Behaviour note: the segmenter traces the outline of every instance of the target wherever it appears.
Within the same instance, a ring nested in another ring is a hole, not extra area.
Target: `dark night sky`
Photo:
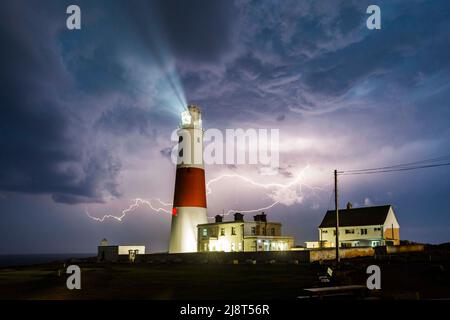
[[[241,181],[225,180],[208,198],[210,217],[227,209],[249,209],[263,207],[276,200],[281,202],[269,211],[269,218],[283,222],[285,234],[295,235],[297,244],[317,238],[317,227],[325,211],[332,206],[332,170],[376,167],[450,155],[450,5],[448,1],[377,1],[382,13],[382,30],[366,29],[366,8],[372,1],[199,1],[25,1],[7,0],[0,3],[1,74],[0,152],[0,253],[95,252],[98,243],[104,236],[114,243],[144,243],[153,251],[166,251],[171,215],[153,212],[147,206],[136,210],[120,222],[110,218],[101,223],[90,219],[85,212],[100,217],[106,214],[118,215],[138,197],[171,202],[175,169],[165,152],[173,145],[169,137],[179,122],[180,100],[197,103],[202,107],[205,128],[280,128],[280,174],[269,179],[286,184],[306,166],[303,187],[269,195]],[[408,172],[341,178],[341,203],[352,201],[355,206],[393,204],[401,226],[401,238],[432,243],[450,242],[450,166]],[[268,181],[255,166],[215,166],[207,166],[207,180],[224,173],[237,173],[261,182]],[[82,8],[82,30],[66,30],[66,7],[74,2]],[[321,188],[312,193],[310,186]]]

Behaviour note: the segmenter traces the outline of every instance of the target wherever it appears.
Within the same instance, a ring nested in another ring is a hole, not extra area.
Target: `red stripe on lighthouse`
[[[177,168],[176,175],[175,191],[174,200],[174,207],[199,207],[206,208],[206,198],[205,175],[204,169],[192,167],[186,168],[180,167],[182,168]]]

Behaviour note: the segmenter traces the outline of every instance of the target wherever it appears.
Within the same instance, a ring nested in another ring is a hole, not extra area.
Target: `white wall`
[[[130,245],[126,246],[118,246],[118,254],[121,255],[127,255],[129,254],[129,250],[139,250],[138,254],[145,254],[145,246],[137,245]]]

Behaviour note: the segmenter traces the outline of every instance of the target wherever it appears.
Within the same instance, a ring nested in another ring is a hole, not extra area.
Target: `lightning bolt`
[[[225,178],[238,178],[253,185],[266,189],[274,189],[272,188],[281,189],[286,189],[298,184],[301,186],[304,185],[313,190],[323,190],[322,188],[318,187],[309,186],[305,184],[300,182],[303,176],[304,171],[310,168],[308,164],[306,167],[302,169],[298,175],[290,182],[286,184],[276,183],[267,183],[265,184],[256,182],[253,180],[245,176],[237,174],[224,174],[216,178],[209,180],[206,186],[207,194],[211,193],[210,185],[221,180]]]
[[[288,183],[284,184],[278,183],[260,183],[253,180],[245,176],[237,174],[223,174],[216,178],[209,180],[206,186],[207,194],[213,193],[210,187],[211,183],[212,184],[227,178],[237,178],[242,180],[252,185],[265,189],[273,190],[274,189],[288,189],[296,185],[300,185],[300,193],[303,185],[311,190],[312,190],[314,195],[317,197],[316,193],[314,191],[317,190],[324,191],[324,189],[319,187],[314,186],[310,186],[306,184],[301,182],[303,177],[304,172],[310,168],[309,164],[300,171],[300,172],[293,180]],[[236,212],[247,213],[258,212],[269,209],[280,203],[280,201],[275,201],[267,206],[255,209],[247,210],[239,210],[233,209],[234,210],[229,210],[223,215],[228,215],[231,213]]]
[[[271,204],[265,207],[260,208],[256,209],[246,210],[234,210],[236,209],[229,210],[225,213],[222,215],[226,216],[234,212],[246,213],[259,212],[263,210],[267,210],[273,207],[279,203],[279,201],[276,201]],[[213,217],[207,217],[210,218],[215,218]]]
[[[278,183],[263,183],[257,182],[245,176],[237,174],[224,174],[208,181],[206,187],[207,195],[212,193],[211,185],[224,179],[239,179],[257,187],[269,190],[273,190],[288,189],[299,184],[301,192],[303,186],[304,186],[313,191],[313,195],[317,196],[315,192],[317,190],[324,191],[324,189],[316,186],[310,186],[302,182],[303,175],[306,170],[310,168],[308,164],[306,167],[302,169],[298,175],[293,180],[286,184]],[[124,217],[144,204],[154,211],[159,212],[163,212],[171,214],[171,211],[163,207],[169,207],[173,204],[164,202],[159,199],[153,199],[162,206],[155,207],[151,202],[153,200],[147,200],[139,198],[133,200],[134,202],[127,208],[123,210],[119,216],[108,214],[100,218],[92,216],[86,209],[85,211],[88,217],[99,222],[103,222],[107,219],[111,218],[121,222]],[[263,210],[267,210],[275,206],[281,202],[277,200],[266,206],[257,209],[245,210],[229,210],[223,215],[228,215],[233,212],[249,213],[262,211]]]
[[[104,222],[106,218],[111,218],[121,222],[124,217],[128,214],[134,211],[142,205],[146,205],[147,206],[154,211],[159,212],[171,213],[170,211],[162,207],[154,207],[151,202],[151,201],[139,198],[136,198],[132,204],[127,208],[123,210],[122,211],[120,216],[118,216],[107,214],[102,217],[101,218],[92,216],[88,211],[86,207],[85,212],[89,218],[99,222]],[[158,202],[163,206],[172,206],[172,204],[170,203],[166,203],[160,200],[161,199],[156,199],[154,200]]]

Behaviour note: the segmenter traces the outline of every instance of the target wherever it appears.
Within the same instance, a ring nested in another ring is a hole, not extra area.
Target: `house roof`
[[[278,224],[276,225],[281,225],[281,223],[280,222],[276,222],[268,221],[267,222],[261,221],[237,221],[234,220],[230,221],[214,222],[202,224],[198,224],[197,227],[208,226],[220,225],[225,224],[230,224],[234,223],[239,224],[252,224],[269,225]]]
[[[343,209],[339,209],[339,227],[356,226],[379,225],[383,225],[386,219],[390,209],[392,205],[385,205],[383,206],[363,207],[359,208]],[[320,228],[327,228],[336,226],[336,214],[335,210],[328,210],[325,215],[319,227]]]

